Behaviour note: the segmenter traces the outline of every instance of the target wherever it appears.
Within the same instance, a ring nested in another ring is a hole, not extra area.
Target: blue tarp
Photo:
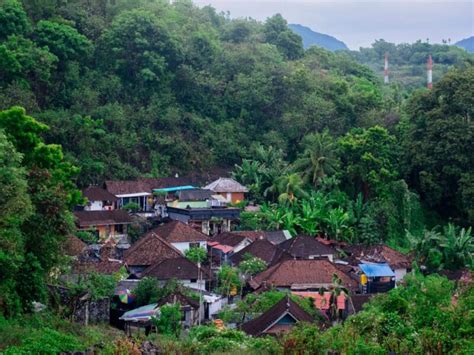
[[[359,266],[363,273],[368,277],[394,277],[395,275],[394,271],[392,270],[388,264],[384,263],[371,264],[367,264],[363,263],[364,264],[359,264]]]
[[[185,185],[187,186],[181,186],[171,187],[167,188],[153,189],[154,192],[171,192],[176,191],[187,190],[196,189],[196,187],[189,185]]]

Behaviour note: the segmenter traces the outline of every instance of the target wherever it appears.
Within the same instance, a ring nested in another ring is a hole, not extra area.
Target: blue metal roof
[[[359,266],[363,273],[367,275],[369,277],[394,277],[395,275],[394,271],[392,270],[388,264],[384,263],[373,264],[369,264],[361,263],[363,264],[359,264]]]
[[[154,192],[169,192],[176,191],[187,190],[196,189],[196,187],[189,185],[185,185],[187,186],[180,186],[164,188],[157,189],[153,189]]]

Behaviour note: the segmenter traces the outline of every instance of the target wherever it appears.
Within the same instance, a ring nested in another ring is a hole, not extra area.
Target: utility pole
[[[385,53],[384,68],[384,84],[389,84],[389,79],[388,62],[388,52]]]
[[[202,297],[202,277],[201,266],[201,262],[199,261],[197,265],[198,267],[198,281],[199,295],[199,299],[198,318],[198,324],[200,327],[201,323],[201,319]]]

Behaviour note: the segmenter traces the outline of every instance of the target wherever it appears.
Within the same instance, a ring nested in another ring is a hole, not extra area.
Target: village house
[[[277,246],[283,249],[295,258],[300,259],[312,259],[324,257],[333,262],[337,253],[336,254],[336,250],[331,247],[320,242],[312,237],[301,235],[299,235],[282,243]]]
[[[288,296],[285,296],[272,307],[258,317],[251,320],[243,324],[240,329],[249,335],[256,337],[268,335],[277,336],[290,331],[293,326],[300,322],[312,323],[315,321],[313,317],[304,310]]]
[[[347,246],[344,250],[348,255],[347,261],[352,265],[357,265],[364,262],[375,263],[387,263],[393,271],[395,275],[395,282],[401,281],[406,274],[411,271],[411,265],[412,261],[410,257],[403,254],[383,244],[370,246],[357,245]]]
[[[123,259],[124,263],[126,263],[130,272],[138,276],[147,268],[152,265],[154,265],[164,260],[169,259],[179,258],[183,256],[181,252],[155,233],[156,232],[150,231],[141,238],[128,249],[124,252]]]
[[[156,195],[164,194],[165,196],[178,190],[183,187],[190,188],[194,188],[190,183],[190,179],[175,177],[170,177],[166,178],[142,178],[135,180],[124,180],[126,181],[112,180],[106,181],[104,185],[107,191],[115,195],[118,199],[116,203],[118,209],[130,204],[134,204],[138,205],[138,213],[139,213],[147,217],[153,217],[159,209],[157,205],[158,198],[154,195],[153,191],[159,191]]]
[[[194,188],[192,189],[184,189],[176,192],[168,202],[167,200],[167,206],[171,207],[180,208],[199,208],[222,207],[228,205],[220,195],[216,195],[210,190]]]
[[[224,232],[229,232],[240,219],[240,208],[224,207],[194,208],[177,208],[168,206],[166,209],[167,216],[171,219],[181,221],[189,225],[207,235],[215,235]]]
[[[127,230],[128,226],[133,222],[127,211],[121,210],[93,210],[87,211],[83,211],[74,211],[74,215],[76,222],[77,230],[90,232],[97,236],[100,242],[104,243],[109,240],[113,240],[117,243],[123,243],[127,242],[128,235]]]
[[[209,252],[211,259],[217,258],[219,265],[230,262],[230,256],[233,254],[238,252],[244,248],[252,243],[252,240],[242,235],[234,233],[227,232],[225,233],[221,233],[210,239],[207,244]]]
[[[165,259],[148,267],[141,273],[141,277],[152,277],[158,280],[163,285],[168,281],[174,279],[184,286],[200,290],[206,290],[206,282],[210,281],[210,276],[208,270],[201,267],[186,258],[187,257],[182,256],[170,259]]]
[[[229,203],[238,203],[244,201],[245,197],[245,193],[247,193],[248,189],[233,179],[229,178],[222,178],[222,177],[218,179],[205,186],[204,189],[210,190],[224,197],[225,201]]]
[[[86,205],[84,207],[84,211],[93,211],[114,210],[116,202],[118,201],[118,197],[106,190],[97,186],[90,186],[82,191],[82,195],[87,199]]]
[[[258,274],[249,281],[249,285],[255,290],[260,290],[274,287],[280,290],[318,291],[322,288],[326,289],[330,289],[334,287],[333,275],[336,275],[341,281],[343,286],[351,291],[358,291],[358,282],[345,272],[340,269],[337,265],[332,263],[326,259],[317,259],[309,260],[298,259],[294,260],[285,260],[281,261],[262,272]]]
[[[395,287],[395,274],[388,264],[384,263],[360,263],[359,266],[361,272],[360,281],[361,289],[361,293],[372,293],[387,292],[391,289]]]
[[[173,220],[155,228],[150,232],[158,235],[184,254],[189,249],[195,247],[207,248],[207,241],[209,237],[186,224],[180,221]]]

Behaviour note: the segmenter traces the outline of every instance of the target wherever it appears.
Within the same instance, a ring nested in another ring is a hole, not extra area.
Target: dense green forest
[[[259,213],[242,213],[241,229],[288,229],[294,233],[319,234],[352,243],[386,243],[402,251],[413,252],[417,262],[429,272],[473,266],[474,180],[474,56],[456,47],[423,43],[396,45],[379,40],[369,49],[333,53],[314,46],[304,51],[301,38],[288,28],[286,20],[277,14],[262,22],[246,19],[233,19],[208,7],[199,8],[190,1],[133,0],[52,0],[36,1],[0,0],[0,251],[0,291],[0,338],[5,345],[21,344],[20,338],[5,335],[8,328],[31,337],[29,353],[48,343],[53,351],[70,350],[101,341],[100,330],[79,329],[52,314],[50,319],[29,315],[33,301],[45,301],[46,285],[69,267],[60,250],[65,237],[75,231],[71,209],[82,200],[78,188],[109,179],[126,179],[140,176],[197,175],[223,168],[250,188],[249,201],[263,205]],[[238,331],[218,339],[224,350],[238,342],[257,352],[263,348],[299,352],[306,347],[359,352],[407,351],[436,353],[428,339],[442,336],[440,352],[468,349],[464,340],[473,328],[459,315],[472,308],[472,289],[460,290],[439,276],[417,276],[404,288],[378,300],[351,321],[315,338],[315,328],[300,328],[281,345],[269,340],[244,340]],[[172,343],[168,346],[189,346],[197,338],[203,348],[215,332],[205,328],[190,335],[189,345]],[[425,62],[430,53],[435,61],[433,90],[425,89]],[[390,52],[392,83],[384,87],[380,73],[385,52]],[[374,340],[367,345],[361,338],[377,339],[397,334],[393,343]],[[449,305],[453,296],[460,297],[459,305]],[[373,326],[365,329],[362,319]],[[412,305],[413,297],[423,301]]]

